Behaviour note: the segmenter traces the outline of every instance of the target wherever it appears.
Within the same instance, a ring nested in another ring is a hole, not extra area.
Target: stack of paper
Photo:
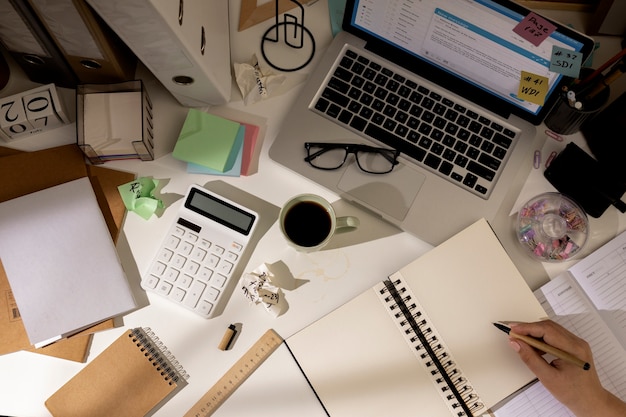
[[[30,342],[36,347],[43,346],[70,335],[108,319],[127,313],[136,307],[129,285],[118,258],[112,239],[88,178],[84,177],[0,203],[0,248],[1,260]]]
[[[94,165],[86,165],[83,154],[76,143],[34,152],[23,152],[8,148],[0,147],[0,203],[6,201],[83,177],[89,177],[94,191],[98,197],[99,206],[108,227],[111,238],[116,241],[125,215],[126,209],[117,189],[118,185],[128,182],[134,178],[134,174]],[[21,350],[25,350],[70,360],[84,362],[87,358],[92,338],[92,333],[115,327],[114,319],[107,320],[70,337],[37,349],[31,344],[1,260],[0,258],[0,295],[0,311],[9,312],[0,318],[0,356]]]
[[[187,162],[187,171],[191,173],[231,176],[249,175],[254,173],[254,169],[259,132],[259,126],[247,123],[240,123],[218,116],[194,109],[190,109],[172,154],[175,158]]]

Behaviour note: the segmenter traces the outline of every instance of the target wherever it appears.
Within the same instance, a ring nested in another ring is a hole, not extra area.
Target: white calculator
[[[207,319],[213,317],[220,302],[226,302],[224,295],[230,281],[237,266],[240,261],[257,223],[258,214],[249,209],[196,185],[191,185],[187,191],[184,204],[178,212],[178,217],[164,239],[146,275],[142,277],[141,285],[145,290],[158,294],[194,312]]]

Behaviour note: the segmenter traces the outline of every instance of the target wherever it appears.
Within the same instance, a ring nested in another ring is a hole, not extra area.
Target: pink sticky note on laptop
[[[538,46],[556,30],[556,26],[544,18],[532,12],[531,12],[512,30],[536,46]]]

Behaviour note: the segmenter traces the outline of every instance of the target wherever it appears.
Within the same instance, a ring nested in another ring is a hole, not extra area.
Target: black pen
[[[500,322],[493,323],[495,327],[496,327],[509,335],[510,337],[521,340],[533,347],[558,358],[569,362],[580,367],[585,370],[590,370],[590,364],[570,354],[539,340],[529,336],[522,335],[512,332],[510,326]]]

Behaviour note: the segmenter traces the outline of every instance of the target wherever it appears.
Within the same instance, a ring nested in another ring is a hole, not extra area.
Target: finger
[[[521,359],[532,372],[541,380],[548,378],[554,377],[557,370],[543,358],[539,352],[535,349],[522,341],[518,339],[511,338],[510,341],[511,346],[516,350]]]
[[[562,348],[562,349],[574,346],[578,346],[582,344],[583,340],[579,338],[558,324],[549,320],[530,323],[521,323],[511,324],[511,328],[514,333],[531,336],[537,338],[542,339],[547,343],[555,347]]]

